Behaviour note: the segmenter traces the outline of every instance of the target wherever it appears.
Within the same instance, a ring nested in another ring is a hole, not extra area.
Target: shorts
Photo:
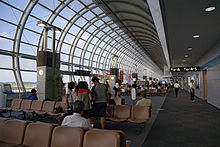
[[[106,117],[106,102],[101,102],[103,103],[94,103],[93,106],[93,111],[94,117]]]
[[[85,118],[89,118],[93,117],[93,113],[92,109],[87,109],[89,110],[84,110],[83,115],[81,115]]]

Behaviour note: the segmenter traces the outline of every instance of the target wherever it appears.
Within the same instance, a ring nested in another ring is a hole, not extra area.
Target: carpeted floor
[[[163,111],[160,111],[146,139],[142,146],[145,147],[220,147],[220,110],[206,103],[200,99],[196,99],[196,103],[191,103],[189,97],[190,99],[189,93],[182,90],[179,93],[179,97],[174,97],[174,93],[172,89],[167,96],[162,108]]]
[[[141,147],[151,128],[163,103],[165,99],[165,95],[160,95],[162,96],[147,96],[147,98],[151,99],[153,105],[152,112],[150,120],[143,124],[139,125],[134,123],[127,122],[123,122],[117,123],[119,122],[106,121],[106,129],[115,130],[121,130],[125,132],[126,138],[126,139],[131,141],[131,147]],[[123,96],[121,97],[125,99],[125,104],[128,105],[132,105],[131,96]],[[135,103],[140,99],[140,96],[137,96]]]

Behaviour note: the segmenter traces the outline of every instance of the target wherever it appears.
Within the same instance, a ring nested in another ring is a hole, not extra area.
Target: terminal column
[[[37,95],[39,100],[43,100],[48,99],[54,100],[56,95],[55,80],[55,76],[60,75],[60,56],[58,53],[46,51],[38,51],[37,58]]]

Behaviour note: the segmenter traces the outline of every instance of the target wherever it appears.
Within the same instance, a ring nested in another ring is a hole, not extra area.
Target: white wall
[[[220,56],[220,41],[212,48],[210,48],[209,52],[205,53],[203,57],[201,58],[200,59],[195,65],[200,66],[202,66],[207,63],[211,60],[219,56]]]
[[[217,65],[212,67],[207,68],[207,102],[219,108],[220,108],[220,64]],[[210,48],[209,52],[208,52],[201,58],[200,59],[195,65],[198,66],[202,66],[206,64],[210,61],[216,58],[216,57],[220,56],[220,42],[218,42],[214,47]],[[200,89],[195,89],[195,95],[200,98],[203,99],[204,99],[203,92],[203,72],[201,71],[202,72],[189,72],[184,75],[185,78],[184,83],[185,81],[184,90],[189,91],[188,81],[188,77],[192,78],[190,79],[195,79],[196,75],[197,74],[199,73],[200,75]]]
[[[200,87],[198,90],[195,85],[195,96],[199,97],[199,98],[203,99],[203,76],[202,71],[200,72],[198,72],[192,76],[194,76],[194,79],[196,79],[196,74],[199,74],[200,76]]]
[[[207,102],[217,107],[218,108],[220,108],[220,64],[219,64],[211,68],[208,68],[207,70]]]

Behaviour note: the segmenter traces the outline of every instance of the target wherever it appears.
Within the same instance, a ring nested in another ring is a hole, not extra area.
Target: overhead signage
[[[74,75],[85,76],[90,76],[90,71],[79,70],[75,70]]]
[[[171,67],[170,70],[172,72],[183,72],[196,71],[200,71],[200,67]]]

